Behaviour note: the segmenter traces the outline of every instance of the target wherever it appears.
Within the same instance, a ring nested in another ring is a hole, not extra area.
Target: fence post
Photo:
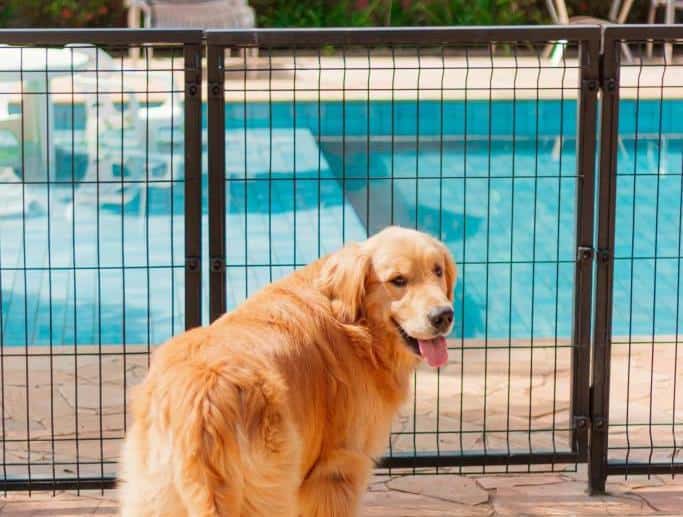
[[[615,232],[616,178],[617,144],[618,146],[619,62],[618,41],[610,37],[609,28],[604,34],[601,82],[602,92],[598,205],[597,266],[592,360],[593,368],[591,398],[591,423],[589,465],[589,485],[591,493],[604,493],[607,474],[610,382],[611,339],[612,335],[613,259]]]
[[[577,110],[577,177],[576,210],[576,243],[577,247],[575,273],[574,306],[574,318],[572,332],[572,340],[571,413],[573,419],[571,443],[572,451],[577,452],[580,461],[586,461],[588,444],[588,432],[590,417],[589,398],[591,315],[593,262],[595,166],[598,94],[599,87],[601,30],[597,28],[594,37],[581,42],[579,49],[580,71],[579,82],[580,87]]]
[[[225,258],[226,254],[225,231],[226,208],[225,203],[225,102],[224,79],[224,46],[213,44],[209,41],[207,49],[208,107],[208,142],[209,190],[208,194],[209,204],[209,248],[210,260],[209,271],[210,321],[214,321],[226,311],[226,279]]]
[[[185,323],[186,330],[201,325],[202,313],[201,247],[202,223],[201,164],[202,77],[201,54],[201,44],[184,44],[184,74],[185,78],[184,93],[184,105],[185,191]]]

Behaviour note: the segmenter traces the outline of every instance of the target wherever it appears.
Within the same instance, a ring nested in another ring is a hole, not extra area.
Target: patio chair
[[[598,25],[621,24],[625,23],[631,8],[634,0],[627,0],[621,5],[621,0],[613,0],[611,6],[608,19],[604,19],[585,15],[573,16],[569,18],[565,0],[546,0],[546,4],[553,23],[561,25]],[[567,41],[560,41],[547,47],[547,53],[551,55],[551,59],[555,61],[561,58],[564,52]],[[626,58],[630,63],[632,60],[632,55],[627,45],[622,42],[622,50]]]
[[[649,24],[654,24],[657,10],[660,6],[665,8],[665,12],[664,23],[669,24],[675,24],[675,18],[676,10],[683,10],[683,0],[651,0],[647,22]],[[672,58],[672,44],[668,42],[664,44],[665,59],[667,63],[670,63]],[[652,57],[653,51],[653,44],[652,40],[648,40],[646,48],[647,57]]]
[[[255,14],[253,8],[249,6],[247,0],[127,0],[129,28],[138,28],[142,18],[142,26],[146,28],[173,28],[220,29],[243,28],[255,28]],[[131,58],[136,59],[139,55],[139,48],[131,48]]]
[[[91,69],[76,74],[74,78],[77,90],[99,93],[85,96],[86,120],[83,146],[87,149],[88,161],[86,179],[90,181],[101,181],[99,192],[100,204],[125,205],[145,193],[144,185],[133,183],[126,184],[125,179],[141,179],[148,167],[151,179],[164,179],[170,175],[171,167],[170,160],[159,151],[162,144],[157,137],[164,133],[164,129],[172,123],[178,125],[183,123],[182,110],[177,101],[172,102],[170,96],[158,107],[140,108],[135,95],[130,93],[123,95],[109,93],[108,83],[118,85],[122,63],[97,47],[78,45],[78,50],[90,56]],[[124,106],[117,108],[115,102],[124,102]],[[124,180],[124,184],[117,184],[115,180]],[[182,127],[177,131],[182,135]],[[163,187],[167,184],[159,182]]]

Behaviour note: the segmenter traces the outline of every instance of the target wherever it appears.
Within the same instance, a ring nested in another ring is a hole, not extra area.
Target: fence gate
[[[683,37],[683,26],[622,26],[606,28],[604,35],[599,193],[598,250],[593,357],[593,373],[590,484],[594,492],[604,491],[606,476],[612,474],[673,474],[683,472],[683,387],[679,357],[683,360],[683,346],[679,346],[679,335],[683,318],[681,307],[683,192],[682,147],[683,121],[677,111],[683,89],[682,65],[672,60],[672,45]],[[653,45],[658,53],[653,58]]]
[[[411,226],[439,236],[451,249],[460,267],[456,306],[458,326],[451,340],[451,364],[437,372],[418,370],[411,403],[396,422],[381,466],[392,469],[456,472],[558,469],[586,460],[589,410],[589,362],[596,115],[601,30],[597,27],[498,28],[207,31],[208,75],[210,286],[211,320],[235,306],[255,290],[351,240],[360,240],[389,224]]]
[[[435,234],[448,245],[460,267],[449,365],[437,371],[418,369],[411,402],[398,418],[379,466],[399,472],[500,472],[560,470],[588,461],[592,491],[603,491],[606,475],[683,472],[683,401],[679,338],[683,217],[683,117],[678,115],[683,83],[671,49],[683,36],[680,26],[538,27],[207,31],[0,31],[0,314],[1,490],[111,488],[120,444],[127,425],[126,390],[146,373],[151,347],[202,321],[202,296],[207,294],[210,321],[238,304],[252,292],[352,240],[360,240],[393,223]],[[207,153],[202,146],[202,50],[206,50]],[[208,292],[201,284],[203,226],[208,233]],[[201,162],[208,158],[208,204],[203,212]]]
[[[23,30],[0,32],[0,292],[0,397],[2,410],[0,490],[81,489],[113,486],[119,449],[128,422],[125,411],[127,388],[140,381],[148,366],[150,348],[178,332],[201,323],[201,31],[73,31]]]

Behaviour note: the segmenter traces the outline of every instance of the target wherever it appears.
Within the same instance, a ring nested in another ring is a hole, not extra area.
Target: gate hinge
[[[591,261],[594,256],[594,249],[590,246],[577,246],[577,261]]]

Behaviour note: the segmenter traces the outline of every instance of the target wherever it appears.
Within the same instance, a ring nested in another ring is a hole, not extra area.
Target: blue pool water
[[[360,239],[391,222],[421,229],[443,238],[459,263],[460,277],[456,292],[457,336],[498,338],[567,337],[571,334],[576,185],[576,103],[568,101],[468,102],[377,102],[273,103],[227,104],[226,112],[228,303],[229,309],[269,281],[351,240]],[[128,176],[131,198],[123,203],[114,186],[93,184],[3,185],[0,235],[2,340],[7,345],[157,343],[183,328],[183,190],[181,165],[173,172],[177,183],[142,185],[133,182],[144,175],[144,167]],[[674,334],[678,329],[679,268],[683,105],[680,101],[640,101],[621,101],[614,325],[614,335]],[[26,206],[25,216],[10,207],[17,199]],[[182,142],[177,142],[172,154],[182,157]],[[70,117],[64,117],[61,129],[68,133]]]

